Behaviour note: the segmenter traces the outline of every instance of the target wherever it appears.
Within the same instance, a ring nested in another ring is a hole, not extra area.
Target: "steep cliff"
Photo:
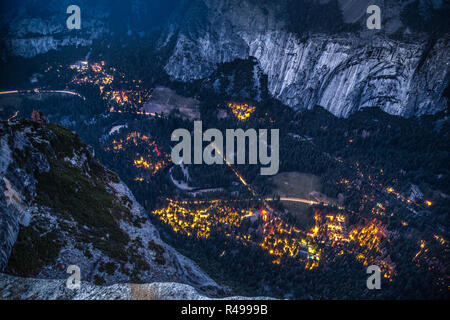
[[[320,105],[337,116],[345,117],[364,107],[378,107],[391,114],[407,117],[414,115],[433,114],[448,107],[443,93],[450,82],[450,36],[448,22],[449,5],[440,0],[429,1],[421,0],[394,1],[382,0],[371,1],[361,0],[263,0],[173,0],[164,2],[135,0],[129,2],[79,1],[82,12],[82,30],[68,30],[64,24],[68,16],[64,11],[70,2],[52,0],[49,5],[33,11],[28,0],[16,11],[1,15],[5,35],[3,39],[9,52],[24,57],[31,57],[64,47],[93,45],[100,42],[107,44],[113,41],[146,41],[146,35],[158,29],[163,31],[156,46],[160,48],[165,71],[172,79],[184,81],[203,79],[211,76],[219,64],[252,57],[257,59],[259,69],[268,76],[268,90],[271,95],[286,104],[300,110]],[[366,26],[367,6],[373,4],[381,6],[382,30],[368,30]],[[439,32],[435,32],[434,26],[439,26]]]
[[[214,71],[217,64],[252,56],[257,59],[261,68],[268,76],[269,92],[284,103],[298,109],[312,108],[316,105],[322,106],[337,116],[345,117],[361,108],[377,106],[390,114],[406,116],[434,113],[447,107],[443,93],[450,80],[450,67],[448,59],[450,52],[450,37],[448,33],[435,39],[420,33],[411,34],[408,28],[402,27],[399,14],[402,9],[398,4],[386,5],[385,29],[379,32],[366,30],[360,25],[355,25],[355,32],[315,32],[314,25],[301,34],[291,31],[283,4],[276,5],[272,2],[199,0],[188,7],[197,14],[195,18],[187,9],[177,16],[180,22],[177,31],[172,27],[166,36],[175,42],[173,53],[165,66],[166,72],[174,78],[185,81],[204,78]],[[363,23],[360,8],[353,9],[351,1],[341,1],[344,20]],[[395,38],[393,33],[403,32],[402,36]],[[356,9],[360,13],[352,16]],[[164,43],[171,42],[166,38]],[[205,17],[200,19],[202,13]]]
[[[82,28],[79,30],[69,30],[66,25],[66,21],[69,16],[66,12],[67,7],[73,3],[66,1],[55,1],[51,0],[43,4],[38,2],[26,1],[9,6],[0,13],[1,26],[6,34],[3,38],[6,47],[9,53],[27,58],[46,53],[51,50],[57,50],[64,47],[75,46],[91,46],[94,40],[108,35],[110,31],[110,25],[107,21],[111,14],[105,8],[101,1],[97,4],[85,0],[77,3],[81,8],[85,9],[89,4],[89,10],[82,10],[81,23]]]
[[[150,33],[155,29],[165,24],[168,17],[180,0],[168,0],[163,3],[156,1],[134,0],[127,1],[111,0],[80,0],[76,2],[65,0],[52,0],[44,1],[25,0],[18,2],[13,2],[0,6],[0,37],[9,54],[30,58],[40,54],[44,54],[52,50],[59,50],[66,47],[88,47],[101,40],[118,38],[122,40],[127,37],[135,39]],[[70,15],[66,11],[69,6],[76,4],[80,9],[80,18],[81,24],[80,29],[67,29],[66,22]]]
[[[76,134],[58,125],[50,123],[38,123],[26,120],[0,121],[0,270],[11,275],[49,279],[67,279],[66,269],[70,265],[76,265],[80,268],[82,281],[98,284],[112,284],[122,282],[141,282],[172,281],[188,284],[207,292],[215,293],[221,288],[193,262],[180,254],[161,240],[158,232],[148,219],[146,214],[127,187],[118,178],[116,174],[104,168],[95,158],[91,149],[82,143]]]

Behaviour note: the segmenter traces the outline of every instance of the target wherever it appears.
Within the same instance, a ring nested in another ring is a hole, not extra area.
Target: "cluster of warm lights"
[[[385,186],[377,181],[376,177],[377,173],[375,173],[375,178],[371,175],[367,175],[362,172],[360,163],[356,162],[355,166],[357,174],[360,178],[364,179],[373,187],[371,192],[363,194],[360,203],[360,211],[367,209],[375,216],[392,216],[392,213],[388,212],[388,207],[391,203],[392,198],[385,196],[392,196],[397,200],[403,203],[409,207],[414,206],[420,209],[420,205],[412,200],[407,198],[403,195],[395,190],[393,186]],[[352,181],[346,179],[342,179],[336,184],[343,184],[348,190],[361,189],[358,180]],[[433,203],[427,199],[424,204],[429,207]],[[380,169],[378,174],[384,175],[384,171]],[[402,225],[407,227],[407,222],[403,221]]]
[[[289,257],[305,263],[305,268],[309,270],[318,266],[321,259],[321,246],[325,245],[335,248],[336,256],[342,255],[346,252],[353,255],[364,265],[377,264],[381,269],[385,278],[390,279],[394,272],[394,267],[381,245],[382,240],[388,237],[386,232],[379,221],[373,220],[368,224],[354,227],[348,232],[346,226],[346,217],[342,214],[328,214],[323,216],[316,210],[315,218],[316,224],[307,234],[283,221],[264,208],[259,210],[241,209],[236,209],[217,200],[191,201],[176,201],[168,199],[168,205],[160,209],[153,211],[154,215],[172,227],[173,231],[190,237],[209,238],[212,229],[216,232],[222,232],[227,236],[245,244],[250,243],[256,244],[274,258],[273,263],[280,264],[283,257]],[[239,229],[243,220],[247,217],[260,217],[259,221],[262,225],[261,232],[257,238],[252,240],[250,236]],[[323,257],[325,262],[335,258],[331,257]]]
[[[448,252],[448,241],[441,236],[434,233],[433,237],[426,241],[422,239],[418,241],[419,247],[417,252],[414,256],[412,260],[418,268],[422,268],[423,267],[430,271],[434,270],[440,273],[445,272],[446,268],[447,261],[445,260],[445,256],[438,255],[436,250],[443,250],[444,252]],[[435,240],[439,246],[445,246],[442,248],[440,248],[436,245]],[[445,282],[444,278],[439,279]]]
[[[355,254],[356,258],[365,265],[374,264],[380,266],[384,273],[384,277],[390,279],[395,272],[395,266],[390,260],[385,248],[381,246],[382,239],[387,239],[386,232],[381,223],[374,220],[365,226],[359,226],[354,228],[349,232],[348,236],[350,252]],[[426,200],[422,203],[418,203],[411,199],[409,199],[399,192],[392,186],[384,186],[378,180],[375,172],[375,177],[372,175],[367,175],[362,172],[360,163],[356,163],[355,167],[357,175],[362,179],[369,183],[373,188],[373,193],[364,194],[361,200],[361,210],[367,207],[374,216],[392,216],[392,213],[388,213],[387,208],[392,198],[397,200],[409,207],[414,207],[420,210],[424,207],[431,207],[434,203],[430,200]],[[427,252],[426,242],[422,240],[418,251],[412,260],[419,264],[419,258]],[[349,191],[355,188],[360,188],[356,181],[352,182],[346,179],[342,179],[338,183],[346,186]],[[442,238],[435,236],[434,238],[441,244],[445,243]],[[401,225],[406,228],[409,222],[402,220]],[[380,169],[379,173],[384,176],[384,171]],[[385,197],[385,195],[393,197]]]
[[[436,234],[432,236],[442,245],[443,245],[447,242],[446,241],[443,237]]]
[[[151,97],[151,90],[117,90],[105,91],[101,88],[103,99],[107,100],[111,105],[109,112],[123,113],[125,112],[137,114],[143,114],[150,115],[150,113],[146,113],[139,111],[144,103]]]
[[[122,113],[126,112],[131,113],[142,114],[141,110],[142,106],[151,96],[152,90],[141,89],[142,80],[127,81],[125,75],[119,72],[114,68],[105,68],[105,61],[95,62],[90,64],[86,61],[81,61],[68,67],[77,72],[77,75],[73,78],[71,82],[77,85],[86,84],[90,84],[98,87],[102,98],[110,103],[109,110],[111,112]],[[113,82],[118,83],[123,87],[124,85],[130,89],[127,90],[117,90],[112,87]]]
[[[153,214],[172,227],[173,231],[189,236],[195,236],[198,238],[209,238],[212,227],[216,230],[227,230],[226,235],[233,236],[231,232],[235,232],[240,225],[243,219],[251,215],[252,211],[243,209],[237,209],[227,206],[218,206],[214,203],[198,208],[190,208],[194,203],[189,206],[181,202],[177,202],[169,199],[166,207],[159,209],[153,211]],[[248,241],[250,239],[249,235],[239,235],[235,234],[234,237],[238,240]]]
[[[235,117],[241,121],[247,120],[252,114],[256,109],[256,107],[248,104],[249,103],[239,103],[229,102],[227,105],[231,110]]]
[[[128,98],[127,93],[126,91],[111,91],[111,98],[109,98],[115,102],[115,103],[119,105],[123,105],[128,102]]]
[[[217,201],[191,201],[178,202],[169,199],[166,207],[153,211],[154,215],[158,216],[163,222],[169,224],[175,232],[181,233],[187,236],[194,236],[200,238],[209,238],[211,230],[222,232],[226,235],[244,243],[253,242],[266,251],[269,255],[274,256],[273,264],[280,264],[282,257],[290,257],[305,263],[305,269],[312,269],[318,266],[321,256],[320,243],[336,248],[338,256],[345,252],[354,254],[357,259],[365,265],[376,263],[382,270],[386,278],[391,278],[394,268],[388,259],[383,259],[386,255],[381,246],[382,239],[386,237],[386,233],[379,222],[374,220],[365,226],[358,226],[347,232],[346,227],[346,217],[342,214],[328,214],[322,217],[317,210],[315,216],[316,224],[308,234],[288,224],[272,214],[264,208],[259,210],[237,209],[221,204]],[[243,219],[259,215],[262,226],[261,236],[257,243],[251,240],[249,234],[243,234],[239,229]],[[196,208],[199,204],[201,208]]]
[[[89,65],[87,61],[80,61],[77,63],[69,66],[69,68],[76,71],[80,73],[83,72],[85,72],[89,69]]]
[[[384,277],[390,279],[394,272],[394,267],[392,263],[385,258],[387,252],[381,246],[382,239],[387,237],[386,232],[379,221],[373,220],[365,226],[357,226],[350,231],[348,237],[351,242],[357,245],[356,252],[358,252],[356,258],[366,266],[368,265],[375,264],[379,266],[384,274]]]
[[[385,216],[386,212],[386,208],[381,203],[377,203],[376,206],[372,207],[371,211],[373,215]]]
[[[398,192],[397,193],[393,187],[389,187],[385,189],[387,193],[394,195],[394,196],[402,202],[406,202],[406,203],[410,204],[413,202],[409,199],[408,199]]]
[[[278,264],[282,256],[288,256],[303,261],[313,260],[318,262],[320,257],[320,253],[315,246],[304,238],[302,234],[283,232],[282,229],[278,230],[273,229],[270,233],[264,235],[263,239],[258,245],[270,254],[278,258],[273,262]],[[312,265],[310,264],[306,266],[309,269]],[[314,267],[319,264],[314,263]],[[292,232],[292,229],[288,230]]]
[[[418,252],[416,254],[413,259],[413,261],[417,259],[421,254],[428,251],[428,249],[426,247],[426,241],[424,240],[420,240],[420,248]]]
[[[97,73],[102,71],[102,67],[104,66],[104,61],[101,61],[101,63],[95,63],[91,64],[91,67],[92,71]]]
[[[163,168],[167,166],[167,161],[163,159],[160,160],[155,162],[151,162],[151,160],[149,160],[145,159],[141,156],[134,160],[133,159],[133,163],[136,168],[142,168],[146,170],[148,170],[154,175]]]
[[[373,176],[364,174],[361,168],[361,166],[357,161],[355,164],[356,173],[360,178],[364,179],[368,182],[370,186],[372,186],[374,191],[376,190],[380,191],[385,194],[392,195],[403,203],[410,205],[414,204],[412,200],[407,198],[400,193],[395,190],[392,186],[385,187],[382,183],[377,182],[377,177],[378,173]],[[337,183],[346,185],[347,189],[350,190],[355,187],[355,180],[353,183],[346,179],[342,179]],[[375,208],[372,211],[372,213],[380,215],[384,215],[384,210]],[[384,175],[383,169],[381,169],[378,171],[380,175]],[[363,197],[367,198],[367,194]],[[426,205],[429,206],[429,205],[426,201]],[[375,199],[371,199],[372,202]]]
[[[73,78],[71,82],[78,85],[83,84],[91,84],[97,86],[108,85],[112,83],[115,77],[104,69],[105,62],[95,63],[90,64],[86,61],[81,61],[77,63],[69,66],[69,68],[79,73]]]
[[[174,231],[189,236],[195,236],[199,238],[209,238],[211,229],[213,229],[217,232],[223,231],[225,235],[243,243],[248,243],[252,241],[250,235],[240,233],[238,229],[245,218],[256,216],[260,216],[263,224],[264,224],[262,240],[257,244],[271,255],[276,257],[273,263],[279,263],[282,256],[288,256],[302,260],[319,260],[320,254],[315,246],[307,241],[301,231],[283,222],[278,218],[270,218],[267,210],[263,209],[259,210],[239,209],[224,205],[220,205],[214,201],[209,203],[200,201],[184,202],[178,202],[168,199],[169,203],[166,207],[153,211],[153,214],[157,216],[165,223],[171,226]],[[307,265],[308,269],[318,266],[317,262]],[[188,208],[202,203],[203,207],[194,209]]]
[[[127,135],[125,139],[114,139],[112,142],[112,146],[105,149],[109,151],[111,150],[115,152],[117,152],[123,149],[124,145],[128,145],[131,144],[137,146],[143,144],[147,145],[149,148],[149,150],[158,150],[158,156],[160,152],[158,148],[157,147],[155,142],[150,140],[149,136],[142,134],[139,132],[134,131],[128,134]]]
[[[126,137],[122,139],[113,139],[110,146],[104,149],[116,153],[124,151],[128,148],[138,147],[143,149],[146,153],[144,155],[138,154],[136,156],[132,161],[133,165],[137,168],[141,168],[148,171],[153,175],[155,174],[168,165],[170,160],[168,153],[161,151],[161,148],[157,145],[155,141],[151,140],[149,136],[138,132],[134,131],[129,133],[128,133]]]
[[[138,159],[135,159],[134,161],[134,165],[139,168],[142,167],[144,167],[146,169],[150,169],[151,167],[151,166],[142,156]]]
[[[190,202],[191,206],[201,204],[203,209],[189,209],[189,202],[175,202],[170,199],[168,207],[154,211],[155,215],[159,216],[161,220],[170,225],[175,232],[181,232],[186,235],[208,238],[212,229],[218,232],[225,231],[225,235],[245,243],[252,242],[266,251],[269,255],[274,256],[273,264],[280,264],[283,257],[290,257],[305,263],[305,268],[309,270],[318,266],[321,260],[327,261],[345,253],[352,254],[364,265],[377,264],[381,269],[385,278],[391,279],[394,272],[394,266],[381,244],[383,239],[387,239],[387,232],[378,220],[372,220],[368,224],[355,226],[348,231],[346,225],[346,217],[342,213],[321,215],[317,208],[315,216],[315,225],[308,234],[290,225],[267,209],[241,211],[225,206],[219,206],[216,200]],[[238,229],[243,218],[259,215],[262,226],[257,242],[250,240],[250,235],[241,233]],[[321,248],[324,245],[334,248],[337,253],[333,256],[321,257]],[[376,213],[384,216],[386,209],[385,204],[375,202]],[[374,202],[375,196],[365,196],[365,202]],[[341,183],[350,184],[349,180],[342,180]],[[388,188],[386,192],[392,192],[393,189]]]
[[[356,226],[347,231],[346,224],[346,217],[341,214],[328,214],[323,217],[320,215],[318,210],[316,210],[315,219],[315,225],[307,235],[319,243],[328,245],[336,249],[336,256],[342,255],[346,252],[354,255],[359,261],[365,265],[376,264],[382,269],[385,277],[390,279],[393,273],[394,268],[388,259],[385,259],[386,254],[385,250],[381,247],[381,240],[387,237],[386,232],[379,221],[373,220],[366,225]]]
[[[272,255],[278,258],[272,262],[279,264],[280,258],[284,256],[288,256],[303,261],[312,260],[316,262],[310,262],[306,264],[306,268],[309,269],[316,267],[320,258],[320,252],[314,244],[310,241],[308,239],[302,231],[286,223],[276,216],[270,216],[268,212],[264,208],[261,212],[262,219],[264,223],[263,232],[263,239],[258,245]]]
[[[316,210],[314,218],[315,220],[315,225],[310,231],[307,235],[312,238],[321,243],[326,243],[330,244],[334,246],[343,242],[348,242],[346,231],[346,224],[345,226],[346,219],[344,215],[340,214],[329,214],[324,217],[320,215],[318,210]]]
[[[346,219],[345,216],[339,214],[337,215],[325,215],[326,221],[325,223],[327,238],[332,241],[332,244],[348,241],[346,237],[346,233],[345,224]]]

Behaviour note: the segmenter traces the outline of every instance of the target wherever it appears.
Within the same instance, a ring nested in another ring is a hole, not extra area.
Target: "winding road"
[[[86,101],[86,98],[78,93],[74,91],[66,90],[43,90],[36,88],[34,89],[22,90],[18,90],[0,91],[0,95],[15,94],[29,94],[48,93],[67,94],[76,96],[81,98]]]

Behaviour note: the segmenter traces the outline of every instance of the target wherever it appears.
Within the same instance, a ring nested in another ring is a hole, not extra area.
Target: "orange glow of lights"
[[[234,115],[238,120],[243,121],[247,120],[256,109],[256,107],[248,104],[246,103],[239,103],[229,102],[227,106],[229,107]]]

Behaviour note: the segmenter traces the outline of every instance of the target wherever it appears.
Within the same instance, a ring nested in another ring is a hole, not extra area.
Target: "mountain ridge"
[[[60,125],[19,119],[10,122],[0,121],[0,134],[1,150],[0,207],[2,211],[0,218],[0,269],[9,274],[24,277],[34,277],[46,279],[67,279],[66,269],[70,265],[78,265],[81,270],[81,280],[94,283],[98,285],[125,282],[175,281],[192,285],[208,293],[224,292],[228,289],[218,285],[192,261],[180,254],[160,239],[159,233],[149,220],[147,215],[126,185],[111,171],[104,168],[95,158],[92,150],[79,140],[78,136]]]

